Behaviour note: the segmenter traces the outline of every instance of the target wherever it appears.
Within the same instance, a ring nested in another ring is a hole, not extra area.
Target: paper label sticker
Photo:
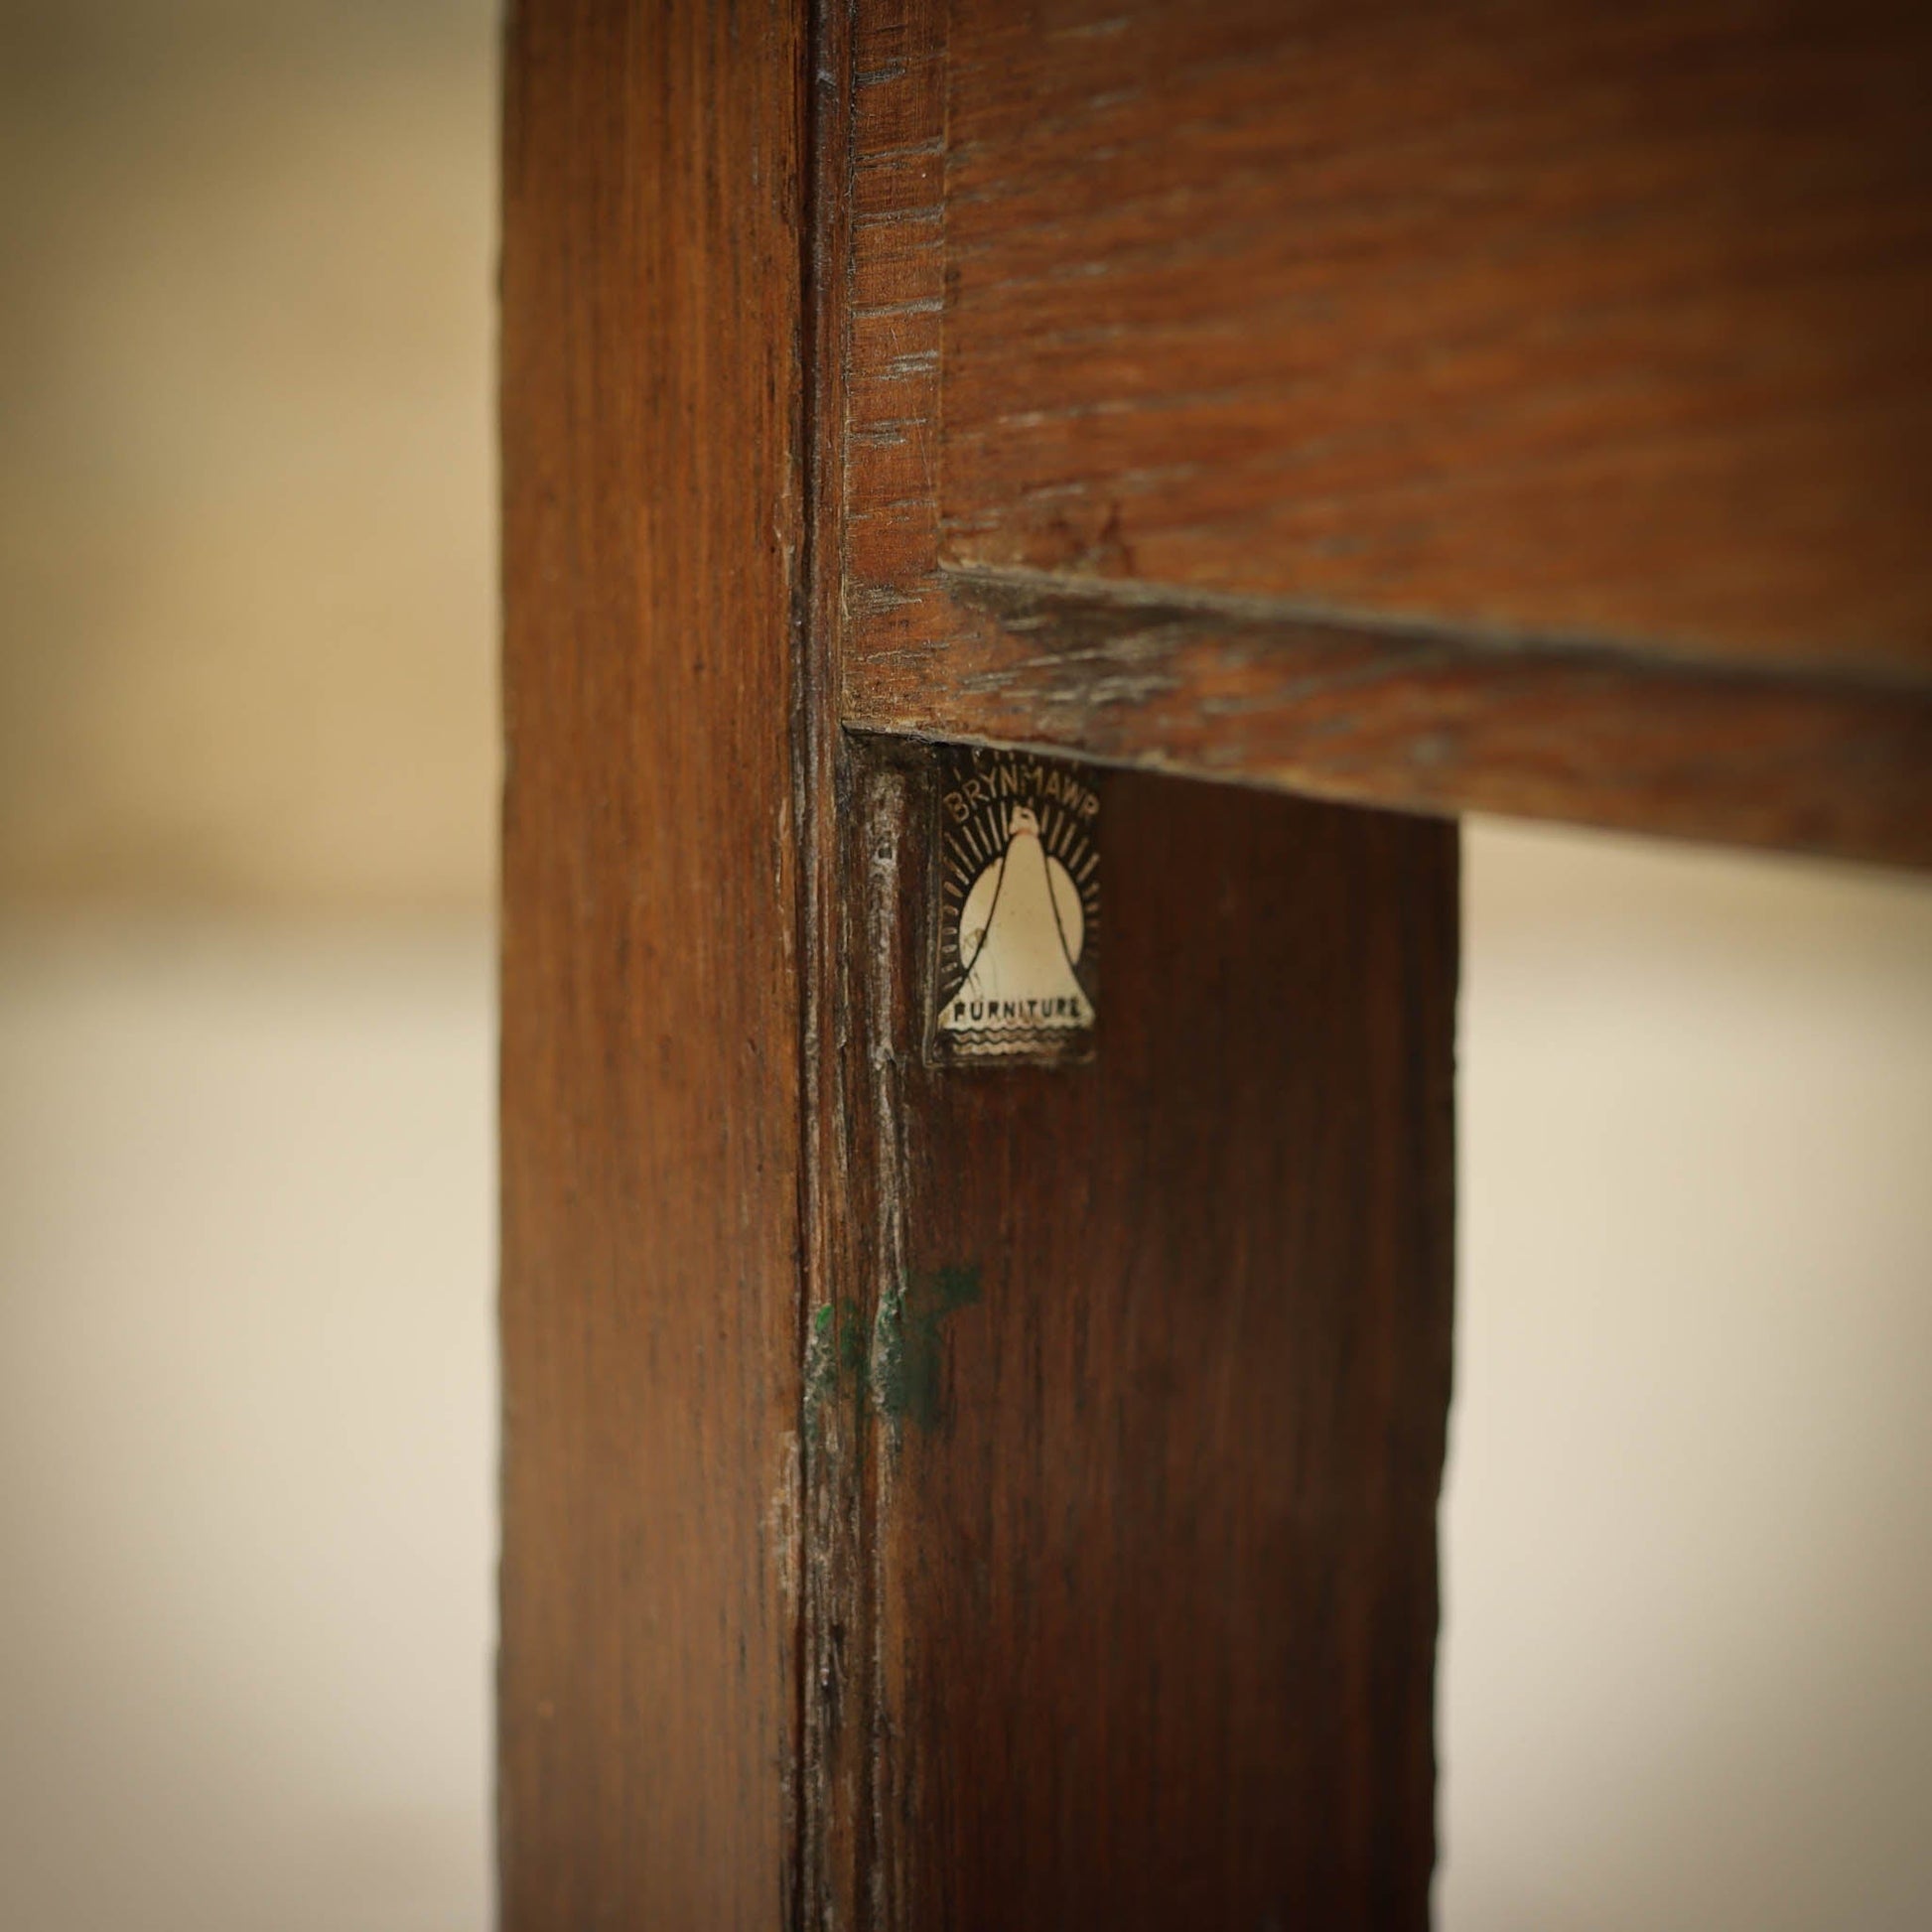
[[[1083,1057],[1091,1048],[1097,1014],[1100,911],[1099,791],[1090,773],[1049,759],[960,748],[943,752],[934,820],[939,884],[928,1055],[936,1061],[1049,1061]]]

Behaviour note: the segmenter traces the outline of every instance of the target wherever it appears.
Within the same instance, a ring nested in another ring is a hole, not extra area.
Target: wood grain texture
[[[877,59],[855,58],[842,714],[856,726],[1052,749],[1425,810],[1483,809],[1912,864],[1927,864],[1930,546],[1923,542],[1932,309],[1923,16],[1878,5],[1491,6],[960,6],[902,0]]]
[[[851,104],[849,181],[843,191],[852,210],[844,264],[849,300],[844,336],[839,547],[841,570],[839,663],[843,715],[878,720],[882,706],[864,702],[873,677],[897,684],[945,673],[933,650],[959,626],[951,602],[936,579],[940,432],[940,343],[945,284],[943,182],[947,30],[947,0],[877,0],[863,8],[844,69]]]
[[[1238,600],[1165,599],[1035,573],[944,574],[956,606],[984,622],[951,651],[958,682],[927,681],[908,691],[897,725],[933,735],[1067,751],[1123,762],[1281,785],[1302,793],[1445,814],[1470,809],[1911,866],[1932,867],[1932,688],[1705,670],[1595,647],[1521,649],[1397,626],[1342,625],[1295,619]]]
[[[844,1409],[823,1399],[827,1338],[817,1332],[845,1296],[852,1268],[850,1124],[843,1103],[853,1037],[844,993],[850,966],[845,918],[852,897],[840,827],[847,801],[839,795],[839,689],[834,667],[842,615],[846,387],[853,294],[849,271],[855,215],[849,161],[853,139],[855,44],[864,43],[862,8],[825,8],[814,21],[809,247],[815,270],[808,293],[809,637],[801,661],[800,745],[805,945],[801,968],[804,1078],[803,1290],[811,1324],[803,1331],[800,1560],[802,1692],[797,1816],[798,1923],[826,1931],[858,1925],[874,1848],[864,1798],[871,1741],[864,1688],[848,1682],[864,1616],[869,1566],[861,1480],[863,1432],[848,1432]],[[834,1334],[829,1345],[850,1344],[851,1334]]]
[[[1903,0],[1239,0],[1207,8],[1167,0],[1007,0],[957,7],[949,55],[942,557],[957,565],[1024,566],[1294,600],[1308,608],[1540,637],[1644,644],[1701,660],[1932,671],[1932,14]]]
[[[826,1333],[857,1335],[808,1385],[811,1438],[829,1474],[841,1466],[868,1560],[819,1697],[868,1743],[862,1785],[830,1794],[868,1848],[863,1888],[819,1922],[894,1928],[1426,1925],[1433,1845],[1436,1505],[1449,1395],[1456,886],[1452,828],[1143,775],[1102,777],[1101,835],[1108,945],[1096,1055],[1080,1068],[934,1069],[920,1060],[931,907],[929,759],[875,744],[851,756],[841,816],[849,837],[848,1264]],[[916,1382],[894,1353],[925,1347]]]
[[[502,285],[503,576],[505,607],[501,1136],[502,1533],[499,1726],[500,1924],[514,1932],[574,1926],[778,1927],[792,1908],[798,1659],[790,1582],[797,1400],[800,1103],[797,842],[791,734],[802,500],[800,308],[804,45],[790,7],[520,0],[506,27]]]
[[[503,1538],[499,1778],[502,1924],[905,1928],[1243,1921],[1397,1927],[1424,1923],[1433,1847],[1434,1518],[1448,1390],[1455,842],[1448,827],[1131,777],[1109,781],[1110,948],[1099,1051],[1088,1067],[943,1074],[920,1064],[931,899],[928,755],[845,736],[833,650],[894,600],[871,597],[891,559],[930,575],[937,519],[938,172],[945,20],[929,4],[827,13],[812,51],[788,13],[544,0],[511,17],[506,52],[503,401],[506,604],[502,1140]],[[892,1329],[931,1320],[918,1402],[895,1401]],[[945,1334],[922,1296],[968,1281]]]

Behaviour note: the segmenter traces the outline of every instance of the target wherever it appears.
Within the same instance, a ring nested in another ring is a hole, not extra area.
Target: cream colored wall
[[[49,1932],[473,1927],[486,1924],[492,1490],[489,883],[494,759],[489,435],[490,20],[481,1],[16,0],[0,24],[0,1924]],[[1932,1325],[1932,891],[1883,877],[1482,825],[1468,837],[1459,1356],[1447,1530],[1442,1922],[1451,1932],[1902,1927],[1932,1923],[1932,1521],[1925,1384]]]
[[[1438,1895],[1447,1932],[1851,1928],[1904,1932],[1932,1921],[1932,886],[1897,878],[1549,831],[1481,826],[1466,839],[1458,1369],[1445,1524],[1447,1620],[1442,1695],[1446,1864]]]
[[[190,917],[116,914],[90,922],[16,922],[0,936],[0,1927],[19,1932],[483,1932],[488,1911],[488,1735],[495,1439],[491,1267],[491,957],[486,933],[366,927],[324,932]]]

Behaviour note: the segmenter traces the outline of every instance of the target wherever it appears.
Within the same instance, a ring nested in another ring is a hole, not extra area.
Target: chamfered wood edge
[[[799,1016],[801,1121],[799,1357],[799,1597],[792,1922],[805,1927],[863,1924],[872,1852],[869,1751],[875,1684],[855,1641],[869,1616],[865,1431],[838,1407],[809,1422],[816,1331],[832,1317],[853,1263],[855,1229],[867,1210],[852,1198],[853,1141],[847,1054],[850,892],[846,877],[838,652],[842,617],[853,200],[852,163],[856,7],[808,0],[810,69],[806,106],[806,193],[801,234],[805,489],[802,622],[799,627],[793,763],[801,854]]]
[[[939,574],[954,621],[898,666],[881,653],[847,659],[843,722],[850,728],[996,744],[1438,815],[1472,810],[1921,868],[1932,866],[1932,689],[1912,682],[1815,678],[1636,655],[1612,646],[1491,638],[1284,611],[1259,603],[1024,571],[950,571]]]

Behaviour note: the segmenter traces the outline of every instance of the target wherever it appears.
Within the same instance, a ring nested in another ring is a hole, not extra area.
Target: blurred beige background
[[[0,0],[0,888],[17,897],[241,904],[273,910],[477,914],[490,891],[493,737],[490,656],[495,593],[488,308],[493,276],[493,8],[480,0]]]
[[[47,1932],[427,1932],[488,1925],[488,1735],[494,1482],[491,1138],[494,552],[491,377],[494,10],[472,0],[0,0],[0,1927]]]
[[[1902,1932],[1932,1924],[1932,891],[1917,881],[1547,831],[1483,826],[1465,840],[1465,972],[1460,1044],[1460,1284],[1446,1531],[1441,1923],[1449,1932]]]
[[[482,1928],[488,1922],[488,1694],[493,1499],[490,891],[494,777],[491,375],[493,19],[476,0],[0,0],[0,1925],[38,1931]],[[1918,1927],[1932,1922],[1932,890],[1898,878],[1482,825],[1467,838],[1459,1363],[1447,1523],[1442,1922],[1450,1932]]]

